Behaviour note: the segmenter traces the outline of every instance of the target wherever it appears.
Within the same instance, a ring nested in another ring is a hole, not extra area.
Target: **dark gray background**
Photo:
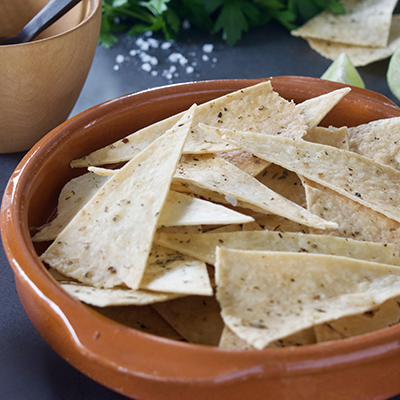
[[[154,75],[142,69],[142,60],[130,50],[138,50],[137,38],[121,38],[118,44],[110,50],[98,47],[90,74],[79,99],[72,113],[74,115],[92,106],[125,94],[154,87],[175,83],[200,80],[236,78],[260,78],[281,75],[301,75],[319,78],[331,63],[310,49],[305,41],[299,38],[291,37],[289,32],[278,24],[272,23],[266,27],[254,30],[247,34],[242,41],[232,48],[225,45],[219,37],[213,36],[191,29],[184,30],[179,39],[167,50],[151,48],[145,53],[152,57],[157,57],[158,63],[152,69]],[[83,375],[58,356],[44,341],[30,323],[20,303],[15,287],[13,274],[2,249],[0,253],[0,399],[9,400],[117,400],[126,398],[101,386]],[[388,59],[359,69],[367,88],[382,93],[398,104],[399,102],[391,95],[386,82]],[[22,157],[24,153],[0,155],[0,189],[2,195],[8,179]],[[185,66],[169,61],[167,56],[174,52],[181,54],[189,61]],[[206,53],[202,50],[203,44],[214,44],[212,53]],[[176,66],[176,71],[169,77],[165,71],[169,71],[171,66]],[[187,66],[193,67],[193,73],[186,72]],[[208,56],[210,60],[203,60],[204,55]]]

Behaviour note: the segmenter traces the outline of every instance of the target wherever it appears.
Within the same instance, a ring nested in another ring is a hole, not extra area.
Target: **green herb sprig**
[[[272,20],[277,20],[290,31],[324,10],[340,14],[346,12],[339,0],[150,0],[146,1],[136,0],[103,0],[101,33],[99,41],[103,46],[108,48],[117,42],[116,32],[125,32],[129,35],[151,31],[162,31],[167,41],[177,37],[183,21],[188,20],[192,25],[212,34],[221,34],[224,41],[231,46],[238,42],[247,31],[252,28],[265,25]]]

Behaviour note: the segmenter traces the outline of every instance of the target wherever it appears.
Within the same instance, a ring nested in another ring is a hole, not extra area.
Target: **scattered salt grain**
[[[152,67],[150,63],[143,63],[141,66],[141,67],[144,71],[149,72],[151,71]]]
[[[125,61],[125,57],[121,54],[118,54],[116,57],[115,61],[119,64],[123,63]]]
[[[148,38],[147,40],[147,44],[148,43],[150,47],[154,48],[158,48],[159,46],[159,41],[153,38]]]
[[[172,62],[173,63],[178,63],[182,66],[186,65],[188,62],[188,61],[181,53],[173,52],[175,53],[171,53],[168,57],[168,61]]]
[[[113,69],[116,71],[118,71],[120,67],[118,66],[120,65],[114,65]]]
[[[204,44],[202,48],[203,52],[207,53],[211,53],[213,51],[214,45],[212,44]]]
[[[170,42],[163,42],[160,47],[162,48],[160,49],[167,50],[171,47],[172,43]]]
[[[136,45],[138,46],[140,50],[145,51],[147,51],[148,50],[150,46],[148,42],[143,39],[144,38],[139,37],[136,41]]]
[[[129,51],[129,55],[132,56],[136,56],[138,54],[138,50],[134,49],[133,49]]]
[[[190,74],[194,72],[194,70],[193,66],[187,66],[186,69],[186,73],[189,74]]]
[[[203,55],[202,56],[202,60],[204,61],[208,61],[209,59],[209,57],[205,54]]]
[[[155,77],[156,76],[158,75],[158,71],[154,70],[152,70],[151,73],[151,75]]]
[[[237,199],[233,197],[229,196],[225,196],[225,200],[231,204],[233,206],[237,206]]]

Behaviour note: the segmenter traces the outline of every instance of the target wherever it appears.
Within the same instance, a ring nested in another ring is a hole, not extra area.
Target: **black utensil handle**
[[[24,41],[29,41],[35,37],[52,24],[62,16],[70,10],[82,0],[50,0],[25,26],[23,29],[24,35]]]

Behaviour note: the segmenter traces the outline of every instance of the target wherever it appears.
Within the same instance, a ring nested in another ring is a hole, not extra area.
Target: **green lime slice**
[[[387,73],[387,82],[390,90],[395,97],[400,100],[400,48],[398,48],[393,54],[390,59],[388,68]]]
[[[348,57],[345,53],[341,53],[336,59],[329,67],[321,77],[323,79],[342,83],[362,88],[366,88],[360,75]]]

